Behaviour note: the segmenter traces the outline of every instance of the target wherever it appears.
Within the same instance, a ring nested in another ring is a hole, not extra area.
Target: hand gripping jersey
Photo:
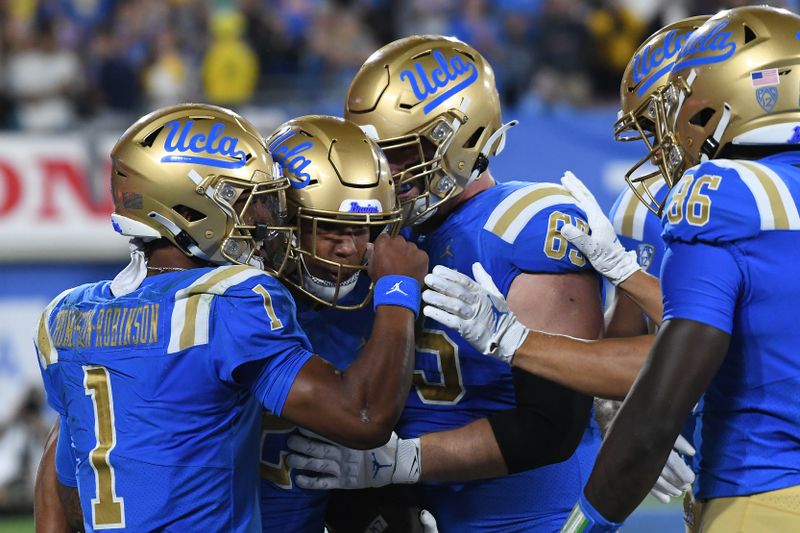
[[[67,421],[79,491],[87,531],[103,529],[138,531],[260,531],[260,514],[257,507],[258,475],[256,470],[261,406],[279,415],[296,374],[311,355],[309,343],[296,321],[294,303],[285,288],[274,278],[249,266],[227,266],[174,272],[146,278],[136,291],[116,299],[110,292],[110,282],[100,282],[65,291],[46,308],[37,327],[36,345],[49,403]],[[62,480],[70,478],[60,460]]]
[[[691,319],[717,328],[731,335],[728,354],[697,406],[694,467],[698,475],[694,488],[697,499],[755,494],[800,484],[800,314],[796,311],[800,296],[800,214],[800,153],[786,152],[755,161],[713,159],[689,170],[671,192],[662,221],[667,250],[662,271],[665,319]]]
[[[555,184],[510,182],[489,188],[468,201],[452,214],[432,233],[419,237],[417,244],[429,254],[431,268],[438,263],[470,274],[473,262],[480,261],[503,294],[507,295],[512,282],[520,273],[569,273],[591,268],[585,258],[560,235],[558,230],[566,221],[585,227],[585,216],[565,189]],[[557,531],[570,512],[569,502],[577,498],[592,466],[599,443],[599,432],[593,427],[572,457],[565,462],[495,479],[458,484],[433,484],[421,486],[422,504],[436,516],[440,531],[471,531],[483,529],[493,531]],[[397,429],[401,437],[408,438],[431,432],[457,428],[496,412],[513,409],[516,404],[511,370],[508,365],[479,353],[455,332],[427,318],[416,336],[417,351],[413,386]]]
[[[319,533],[323,530],[329,492],[322,490],[308,490],[297,487],[293,481],[295,473],[285,463],[285,457],[289,452],[286,442],[290,435],[297,430],[293,424],[266,412],[263,416],[260,465],[262,526],[264,533],[288,531],[295,533]],[[374,320],[374,311],[371,304],[353,311],[313,305],[308,299],[300,298],[298,302],[298,320],[308,335],[314,350],[340,370],[344,370],[354,361],[369,338]],[[366,273],[362,273],[353,292],[342,299],[344,305],[363,301],[370,286]]]

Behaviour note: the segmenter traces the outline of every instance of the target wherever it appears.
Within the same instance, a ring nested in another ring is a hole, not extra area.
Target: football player
[[[357,74],[350,87],[345,116],[378,138],[398,181],[405,222],[412,227],[417,243],[428,252],[432,262],[464,269],[477,260],[490,262],[490,271],[524,322],[539,328],[585,338],[595,338],[603,328],[597,277],[578,251],[557,232],[566,221],[584,225],[585,216],[565,189],[553,183],[496,183],[488,170],[489,158],[501,150],[509,123],[503,126],[492,69],[477,51],[456,39],[434,36],[414,36],[390,43],[370,57]],[[414,384],[395,437],[384,447],[363,454],[298,436],[289,437],[290,446],[308,455],[290,455],[289,464],[298,468],[314,467],[327,460],[333,471],[339,469],[342,477],[297,475],[297,483],[317,488],[350,488],[419,481],[421,461],[423,483],[417,487],[424,506],[435,515],[440,531],[491,530],[555,530],[568,513],[566,494],[578,495],[585,480],[581,475],[592,463],[600,437],[595,425],[587,430],[592,398],[496,362],[478,353],[453,330],[429,319],[419,326]],[[314,458],[314,448],[329,447],[334,456]],[[403,455],[410,442],[419,453]]]
[[[792,274],[800,257],[800,170],[798,99],[800,95],[800,17],[787,11],[760,6],[738,8],[716,14],[691,35],[669,77],[668,89],[674,92],[667,108],[668,126],[659,143],[668,183],[672,184],[662,219],[667,250],[662,271],[665,321],[645,365],[604,444],[587,487],[564,530],[571,531],[613,531],[639,503],[668,449],[663,445],[677,434],[688,412],[698,401],[695,505],[688,522],[692,531],[792,531],[800,529],[800,412],[797,408],[797,394],[800,389],[800,362],[796,355],[800,331],[794,304],[800,297],[800,281]],[[696,164],[680,177],[684,163]]]
[[[255,469],[261,407],[333,439],[366,448],[384,441],[391,431],[409,383],[418,281],[427,269],[426,255],[399,237],[382,236],[376,239],[368,274],[376,281],[374,334],[381,342],[367,342],[360,357],[343,373],[311,352],[310,343],[296,321],[294,304],[284,285],[255,265],[281,272],[291,237],[284,222],[286,178],[282,178],[256,129],[243,118],[220,107],[184,103],[148,114],[128,129],[112,150],[112,188],[114,229],[142,245],[132,253],[131,263],[117,278],[64,291],[47,306],[37,326],[36,346],[49,403],[62,415],[56,463],[59,482],[79,487],[85,529],[159,530],[164,529],[251,531],[261,522],[255,503],[258,479]],[[408,295],[399,297],[392,290],[400,286]]]
[[[286,192],[288,212],[287,223],[293,228],[287,266],[281,272],[281,279],[289,285],[297,304],[297,316],[313,347],[340,371],[345,371],[369,337],[375,316],[371,304],[373,284],[366,272],[369,248],[381,232],[395,235],[400,227],[401,216],[388,162],[379,147],[355,124],[336,117],[312,115],[293,119],[278,127],[266,141],[274,159],[280,163],[291,185]],[[320,533],[325,522],[329,491],[301,489],[294,482],[295,472],[286,463],[286,439],[297,431],[291,423],[272,415],[264,416],[260,470],[262,478],[261,489],[262,528],[266,532],[283,531]],[[367,509],[364,501],[360,501],[358,516],[363,530],[379,516],[395,530],[411,531],[411,523],[418,520],[419,511],[407,513],[395,512],[389,507],[371,506]],[[327,518],[329,529],[351,531],[353,509],[338,500]]]

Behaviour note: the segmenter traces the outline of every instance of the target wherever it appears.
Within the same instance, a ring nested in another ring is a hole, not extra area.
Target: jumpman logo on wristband
[[[372,457],[373,477],[374,480],[376,478],[380,469],[383,468],[391,467],[393,463],[383,464],[379,463],[376,456],[374,452],[371,453]]]
[[[403,295],[407,296],[409,295],[400,288],[402,281],[398,281],[384,294],[388,295],[394,293],[399,293]]]

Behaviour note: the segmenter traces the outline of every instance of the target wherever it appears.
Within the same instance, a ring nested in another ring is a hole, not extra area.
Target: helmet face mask
[[[401,217],[395,186],[387,160],[380,148],[355,124],[335,117],[312,115],[290,120],[275,131],[267,142],[275,157],[283,167],[292,185],[286,192],[289,237],[287,262],[278,274],[287,284],[317,303],[342,309],[358,309],[367,304],[371,297],[372,283],[365,294],[345,299],[355,287],[356,281],[366,275],[368,246],[382,231],[394,235],[400,230]]]
[[[621,108],[614,126],[614,139],[621,142],[643,142],[647,153],[625,173],[625,180],[639,199],[653,212],[659,215],[663,209],[663,203],[656,200],[654,191],[660,188],[662,178],[671,186],[677,173],[678,180],[683,170],[675,167],[676,150],[680,150],[671,128],[671,122],[674,118],[674,109],[681,87],[667,84],[670,69],[679,59],[681,50],[695,30],[708,20],[709,16],[699,16],[680,20],[659,30],[645,40],[633,56],[624,72],[620,88]]]
[[[800,121],[800,109],[797,104],[800,84],[800,51],[797,46],[797,36],[800,31],[800,17],[788,11],[764,6],[747,6],[720,12],[711,18],[692,35],[670,75],[667,88],[673,90],[676,97],[666,105],[667,125],[664,135],[676,149],[671,151],[668,163],[669,185],[673,186],[685,170],[706,160],[735,153],[735,147],[760,146],[783,149],[793,144],[795,127]]]
[[[395,180],[399,183],[405,225],[421,223],[430,217],[441,203],[459,195],[469,183],[487,168],[490,155],[496,155],[503,148],[505,128],[501,121],[500,104],[491,67],[478,52],[466,44],[453,38],[433,35],[423,35],[399,39],[375,52],[364,64],[351,82],[344,116],[375,135],[390,162],[396,166],[408,158],[408,150],[417,148],[416,164],[403,164],[402,174],[394,169]],[[409,193],[409,184],[414,187],[414,194]]]
[[[112,150],[111,188],[115,209],[112,219],[115,229],[123,235],[146,240],[165,238],[189,256],[216,265],[235,263],[262,266],[261,254],[263,227],[266,218],[280,219],[286,211],[283,191],[290,185],[273,161],[254,126],[238,115],[224,108],[203,104],[181,104],[160,109],[140,119],[123,134]],[[285,259],[276,258],[280,264]]]
[[[455,180],[447,174],[442,165],[446,151],[453,139],[458,125],[454,128],[446,120],[439,118],[419,132],[398,137],[378,140],[378,144],[386,156],[393,173],[393,178],[397,186],[405,224],[410,225],[422,222],[432,216],[440,204],[461,192]]]

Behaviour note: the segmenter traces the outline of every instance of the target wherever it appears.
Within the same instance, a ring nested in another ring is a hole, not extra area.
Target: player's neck
[[[200,267],[209,266],[207,263],[188,256],[174,245],[170,245],[156,248],[152,250],[147,260],[148,277],[167,272],[182,270],[187,270]]]

